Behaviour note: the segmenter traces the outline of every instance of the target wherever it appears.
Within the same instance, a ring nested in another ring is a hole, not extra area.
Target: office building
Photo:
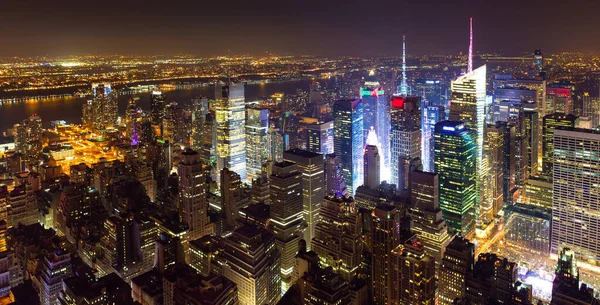
[[[240,175],[226,168],[220,173],[221,206],[228,228],[232,228],[234,226],[234,222],[239,216],[239,210],[247,206],[250,200],[246,195],[241,179]]]
[[[150,97],[150,117],[152,125],[159,129],[159,136],[162,137],[163,120],[165,119],[166,115],[166,108],[167,104],[165,100],[165,95],[160,91],[152,91]]]
[[[417,96],[421,97],[424,104],[428,107],[443,107],[447,106],[447,83],[444,84],[442,80],[436,79],[415,79],[413,88],[412,93]],[[445,121],[445,116],[440,119]]]
[[[229,83],[225,85],[218,84],[216,87],[215,96],[216,138],[216,157],[217,170],[219,174],[222,169],[227,168],[239,174],[243,182],[246,181],[246,146],[245,123],[245,106],[244,83],[235,84]]]
[[[514,285],[517,281],[517,264],[506,259],[499,258],[496,254],[487,253],[483,253],[478,256],[478,259],[474,266],[472,273],[467,275],[464,299],[468,301],[472,304],[489,304],[488,302],[495,304],[512,304],[513,290]]]
[[[572,97],[572,90],[567,86],[562,86],[558,84],[552,84],[546,89],[547,105],[551,111],[547,112],[549,113],[573,114],[574,108]]]
[[[423,246],[424,253],[432,257],[439,268],[445,249],[450,241],[452,236],[448,233],[448,228],[442,216],[442,211],[439,206],[439,175],[417,170],[411,172],[411,192],[410,197],[411,207],[407,213],[410,217],[412,221],[412,229],[418,237]]]
[[[63,250],[55,250],[55,251],[44,256],[42,269],[39,277],[40,289],[40,304],[45,305],[59,305],[59,293],[63,285],[62,281],[70,276],[72,271],[70,254]]]
[[[269,109],[253,108],[246,108],[246,123],[245,127],[246,135],[246,160],[247,180],[250,184],[253,179],[259,178],[261,174],[261,169],[264,163],[271,159],[270,150],[270,140],[268,132],[269,124]]]
[[[357,188],[363,184],[363,152],[364,144],[363,117],[363,104],[361,99],[355,100],[342,100],[335,102],[333,107],[334,117],[334,150],[339,159],[342,176],[348,190],[349,194],[353,195]]]
[[[390,111],[391,123],[391,132],[390,136],[391,142],[391,177],[390,184],[396,184],[399,190],[403,190],[409,188],[408,179],[409,167],[412,162],[420,158],[421,154],[421,124],[420,101],[418,97],[410,96],[392,96]]]
[[[364,185],[370,188],[375,189],[380,184],[381,172],[381,160],[377,146],[372,145],[368,145],[365,147],[364,162]]]
[[[348,193],[342,172],[341,166],[339,161],[339,157],[334,154],[330,154],[325,156],[325,183],[326,187],[325,194],[328,195],[333,195],[338,197],[347,196]]]
[[[505,215],[504,238],[506,244],[524,253],[528,253],[538,256],[546,256],[550,254],[550,237],[551,228],[552,210],[548,208],[529,204],[517,203],[505,208]]]
[[[193,268],[185,264],[176,264],[168,268],[164,273],[162,280],[162,300],[164,305],[202,305],[206,304],[217,305],[225,305],[248,304],[239,302],[238,291],[236,283],[226,277],[216,274],[205,276],[197,274]]]
[[[552,177],[554,160],[554,130],[558,127],[575,127],[575,123],[576,117],[571,114],[567,115],[560,113],[547,114],[543,119],[542,148],[543,155],[542,162],[542,175],[548,177]]]
[[[322,267],[330,267],[346,281],[349,282],[355,278],[362,260],[363,246],[361,220],[355,204],[351,198],[327,196],[324,200],[321,208],[320,219],[316,225],[314,237],[312,241],[312,250],[319,255]]]
[[[360,89],[360,97],[362,98],[363,112],[363,120],[364,140],[363,145],[372,144],[377,145],[380,153],[384,179],[387,180],[387,169],[389,169],[390,149],[388,138],[389,138],[389,108],[384,89],[376,79],[374,75],[370,75],[365,82],[365,86]],[[366,137],[371,130],[373,130],[378,139],[378,143],[366,143]]]
[[[275,243],[281,256],[280,261],[280,275],[282,288],[285,292],[292,285],[291,280],[295,257],[298,251],[298,241],[304,237],[301,231],[304,218],[303,203],[303,195],[302,174],[299,170],[297,164],[287,161],[279,163],[275,163],[273,167],[273,172],[271,176],[271,198],[272,204],[270,205],[272,230],[275,237]]]
[[[422,147],[421,160],[424,171],[429,172],[433,172],[434,168],[434,140],[435,124],[444,120],[445,114],[443,106],[428,106],[422,108],[423,115],[421,132],[422,142]]]
[[[248,305],[275,304],[281,296],[280,255],[275,245],[276,241],[273,235],[264,229],[250,225],[245,225],[234,230],[232,234],[223,240],[223,249],[219,251],[218,258],[223,266],[222,275],[237,285],[239,302],[240,305]]]
[[[394,266],[393,270],[392,301],[387,304],[415,304],[432,305],[436,304],[435,259],[426,253],[424,247],[415,234],[408,239],[400,243],[398,247],[393,250],[392,258]]]
[[[372,240],[372,270],[371,274],[372,296],[372,304],[380,305],[391,304],[394,297],[392,292],[394,288],[393,275],[393,262],[394,260],[392,251],[398,246],[400,237],[400,215],[396,207],[389,205],[378,205],[374,210],[372,215],[373,219]]]
[[[570,248],[561,248],[558,254],[558,259],[552,290],[552,296],[551,305],[568,304],[598,304],[600,301],[594,297],[594,291],[592,288],[588,288],[586,284],[580,283],[579,276],[579,269],[576,264],[576,254]]]
[[[554,155],[552,217],[552,252],[557,253],[562,248],[568,247],[574,252],[576,256],[589,261],[596,261],[600,259],[600,217],[595,211],[600,210],[600,132],[590,130],[574,129],[554,129]]]
[[[311,242],[315,233],[315,227],[319,219],[320,211],[325,195],[324,166],[323,156],[321,154],[298,149],[293,149],[284,152],[284,160],[296,163],[299,171],[302,175],[303,218],[308,227],[304,236],[307,243],[307,248],[311,250]]]
[[[323,156],[334,153],[334,121],[332,120],[323,122],[319,121],[319,122],[313,124],[309,124],[306,126],[307,136],[307,150],[311,152],[318,153],[322,154]]]
[[[476,143],[472,132],[462,122],[444,121],[435,125],[435,171],[439,176],[439,200],[444,219],[451,230],[463,236],[467,236],[474,232],[475,226],[476,181]]]
[[[464,123],[466,128],[472,131],[475,135],[473,139],[475,144],[475,169],[476,173],[475,198],[474,206],[476,214],[476,220],[479,224],[479,205],[482,198],[481,193],[482,186],[480,184],[484,178],[483,153],[483,147],[484,135],[486,124],[485,110],[486,106],[486,66],[484,65],[476,69],[468,72],[451,83],[451,97],[449,121],[460,121]]]
[[[489,221],[494,217],[502,210],[504,203],[504,166],[506,146],[505,144],[506,124],[499,122],[495,124],[487,126],[486,134],[487,134],[484,144],[484,150],[486,154],[488,169],[487,179],[484,180],[483,183],[486,201],[481,204],[488,209],[482,209],[483,214],[482,218]]]
[[[127,282],[120,278],[115,272],[102,277],[96,277],[91,269],[86,271],[78,270],[70,277],[63,280],[63,283],[60,289],[60,300],[59,304],[64,305],[95,304],[119,304],[128,305],[133,304],[132,294],[132,290]]]
[[[446,305],[454,304],[454,300],[465,296],[466,287],[465,283],[468,276],[473,273],[475,246],[466,239],[459,236],[455,236],[447,247],[443,257],[439,272],[438,282],[439,292],[438,290],[439,300],[439,304]]]
[[[181,219],[189,226],[188,237],[190,241],[212,233],[214,231],[208,215],[208,205],[206,197],[207,187],[204,164],[200,160],[200,154],[189,149],[181,154],[181,160],[178,166],[179,188],[179,204]]]

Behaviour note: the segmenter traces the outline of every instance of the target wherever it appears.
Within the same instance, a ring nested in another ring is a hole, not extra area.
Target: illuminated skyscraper
[[[303,198],[302,173],[299,172],[298,167],[295,163],[287,161],[273,164],[273,172],[271,176],[271,220],[272,230],[275,236],[275,243],[281,255],[281,266],[280,271],[282,288],[285,292],[292,285],[291,281],[293,268],[295,264],[295,257],[298,251],[298,241],[302,239],[301,228],[303,221]]]
[[[543,153],[542,166],[542,175],[548,177],[552,177],[554,160],[554,130],[558,127],[575,127],[575,122],[576,118],[573,114],[566,115],[562,113],[547,114],[543,119],[542,149]]]
[[[270,159],[270,152],[269,145],[270,139],[268,131],[269,125],[269,109],[264,109],[246,108],[246,124],[245,128],[246,134],[246,148],[247,152],[246,157],[247,180],[250,184],[254,178],[255,179],[260,178],[262,165]]]
[[[476,146],[472,131],[467,128],[463,122],[443,121],[435,125],[435,171],[439,176],[439,185],[440,207],[443,212],[443,218],[452,230],[464,236],[468,236],[475,230],[475,213],[474,208],[476,200],[476,173],[475,168]]]
[[[299,171],[302,175],[303,209],[303,217],[305,222],[308,226],[305,236],[305,240],[309,249],[311,249],[311,242],[313,238],[316,224],[319,218],[321,206],[325,197],[324,164],[323,156],[320,154],[298,149],[295,149],[284,152],[284,160],[296,163]]]
[[[473,271],[475,246],[466,239],[459,236],[455,236],[446,249],[439,272],[438,286],[439,288],[439,304],[444,305],[454,304],[454,299],[464,297],[466,286],[465,287],[466,277],[471,275]]]
[[[334,153],[334,121],[328,121],[326,122],[321,122],[314,124],[310,124],[306,126],[307,132],[307,150],[313,152],[322,154],[324,156],[328,154]]]
[[[402,241],[398,247],[393,250],[392,258],[394,267],[393,268],[392,302],[386,304],[410,304],[433,305],[436,303],[435,261],[433,257],[427,254],[425,248],[416,235],[412,235],[409,239]]]
[[[403,36],[403,43],[402,64],[402,77],[401,84],[399,88],[399,92],[398,93],[402,96],[406,96],[410,93],[410,89],[407,83],[406,66],[406,38],[404,34]]]
[[[209,112],[208,100],[205,96],[201,98],[192,99],[192,104],[190,105],[191,119],[191,148],[195,150],[200,152],[204,143],[203,139],[204,125],[206,122],[206,118]]]
[[[334,103],[334,150],[339,159],[340,163],[342,176],[350,194],[354,194],[359,185],[363,185],[363,155],[364,141],[363,118],[363,104],[361,99],[354,100],[341,100]]]
[[[508,167],[504,165],[507,157],[505,154],[508,147],[505,143],[507,126],[503,123],[499,122],[493,125],[488,125],[486,132],[486,139],[484,143],[484,149],[487,157],[489,170],[488,177],[483,183],[484,187],[485,195],[487,201],[486,206],[492,207],[488,211],[484,211],[483,218],[490,219],[501,211],[504,203],[503,191],[505,171]]]
[[[474,204],[476,215],[479,216],[479,204],[482,199],[481,194],[482,189],[480,184],[485,174],[483,148],[484,133],[486,124],[485,110],[486,106],[486,66],[484,65],[472,71],[470,69],[468,73],[460,77],[451,83],[451,99],[449,121],[463,121],[466,128],[475,132],[475,161],[475,168],[477,176],[476,184],[476,196]],[[470,48],[470,58],[469,63],[472,68],[472,51]]]
[[[421,158],[424,171],[429,172],[433,172],[434,168],[434,137],[435,125],[439,122],[444,120],[445,114],[443,106],[429,106],[422,108],[423,113],[422,128],[421,132],[422,136],[422,149]]]
[[[326,156],[325,163],[325,181],[326,187],[325,194],[340,197],[348,195],[348,193],[344,179],[343,179],[341,167],[339,160],[339,157],[334,154],[330,154]]]
[[[375,189],[379,186],[380,182],[381,173],[380,172],[381,167],[380,160],[380,156],[377,147],[372,145],[368,145],[365,147],[364,162],[364,185],[370,188]]]
[[[72,269],[71,264],[71,258],[69,252],[62,250],[55,250],[55,251],[43,257],[43,265],[41,268],[41,275],[39,276],[40,294],[40,304],[45,305],[56,305],[60,304],[59,299],[59,293],[62,289],[63,284],[63,280],[68,278],[71,274]]]
[[[366,81],[365,86],[361,89],[360,94],[362,99],[363,111],[363,115],[364,145],[372,144],[378,146],[381,158],[382,172],[382,180],[388,179],[390,145],[388,140],[389,136],[389,108],[386,95],[380,83],[376,81]],[[373,130],[376,136],[378,143],[367,143],[367,135]]]
[[[566,247],[570,248],[575,252],[576,256],[589,261],[596,261],[600,259],[600,217],[596,211],[600,210],[600,132],[591,130],[579,129],[558,128],[554,130],[553,177],[553,187],[551,244],[553,253],[557,253],[562,248]]]
[[[223,168],[227,168],[238,173],[243,181],[246,181],[246,151],[245,126],[245,106],[244,83],[234,84],[230,83],[226,85],[216,85],[215,100],[216,130],[216,139],[217,171],[220,172]]]
[[[543,54],[541,49],[537,49],[534,51],[533,64],[539,74],[540,71],[541,73],[543,69],[543,63],[544,65],[543,58]]]
[[[159,129],[159,136],[162,137],[163,127],[163,121],[166,115],[166,108],[167,104],[165,100],[165,96],[163,95],[161,91],[152,91],[150,98],[150,114],[152,125]]]
[[[396,184],[399,190],[403,190],[409,188],[408,179],[408,169],[412,161],[420,158],[421,154],[421,123],[420,119],[421,114],[419,108],[420,101],[418,97],[410,96],[393,96],[390,109],[391,123],[391,132],[390,136],[391,142],[391,179],[390,183]]]
[[[234,226],[234,222],[239,216],[239,210],[247,206],[250,200],[244,193],[243,183],[237,173],[225,168],[222,171],[220,176],[221,200],[222,209],[224,212],[226,223],[230,228]]]
[[[424,247],[423,251],[434,259],[439,268],[445,249],[450,241],[451,237],[448,232],[448,228],[442,216],[442,211],[439,206],[439,174],[431,173],[420,171],[411,171],[411,207],[407,214],[411,217],[413,224],[412,228],[419,238]]]
[[[395,206],[388,205],[378,205],[374,210],[372,215],[373,219],[372,238],[372,271],[371,275],[372,293],[372,304],[379,305],[392,304],[393,297],[393,255],[392,251],[398,246],[400,238],[400,214]]]
[[[350,282],[356,275],[362,260],[363,247],[361,219],[355,204],[351,198],[342,198],[329,196],[324,199],[321,211],[321,220],[316,224],[315,233],[312,243],[312,248],[319,256],[322,265],[326,267],[331,267],[347,281]]]
[[[100,131],[116,126],[118,115],[118,106],[116,97],[112,93],[110,84],[100,84],[94,83],[92,86],[93,95],[92,108],[93,126],[95,130]]]
[[[188,240],[194,240],[210,234],[214,231],[208,215],[208,205],[206,197],[207,187],[204,164],[200,160],[200,155],[196,152],[192,150],[187,150],[181,154],[181,160],[178,166],[179,188],[179,206],[181,214],[181,219],[189,226],[188,235]]]

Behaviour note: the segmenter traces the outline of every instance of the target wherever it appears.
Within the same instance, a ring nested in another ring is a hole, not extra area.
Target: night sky
[[[546,52],[571,51],[600,51],[600,0],[384,0],[355,1],[349,0],[230,0],[217,1],[197,0],[144,1],[119,0],[0,0],[0,55],[14,56],[131,53],[150,55],[194,54],[198,55],[277,54],[354,55],[388,55],[399,54],[401,50],[401,34],[407,35],[409,53],[420,54],[466,52],[468,40],[468,17],[474,16],[475,38],[475,52],[506,52],[514,55],[541,47]]]

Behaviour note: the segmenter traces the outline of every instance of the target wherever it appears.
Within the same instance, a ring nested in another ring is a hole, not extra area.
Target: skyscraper
[[[427,107],[422,107],[423,114],[422,127],[421,134],[422,132],[422,148],[421,159],[424,171],[429,172],[433,172],[434,168],[434,136],[435,126],[438,122],[443,121],[445,116],[444,107],[440,106],[429,106]]]
[[[197,152],[188,149],[181,154],[181,160],[178,166],[179,188],[179,205],[182,221],[186,223],[189,227],[188,236],[190,240],[194,240],[206,235],[213,233],[213,228],[208,215],[208,205],[206,197],[207,188],[204,165],[200,160],[200,156]]]
[[[553,253],[557,253],[561,248],[568,247],[580,258],[591,261],[600,260],[600,217],[596,211],[600,210],[600,132],[591,130],[559,128],[554,130],[553,177],[553,187],[551,244]]]
[[[150,114],[151,122],[154,127],[159,129],[159,136],[162,137],[163,135],[163,121],[166,115],[166,108],[167,104],[165,100],[165,96],[163,95],[161,91],[155,91],[157,90],[151,92],[150,99]]]
[[[393,270],[392,302],[386,304],[411,304],[434,305],[436,301],[435,259],[427,254],[423,245],[415,234],[408,239],[400,243],[398,247],[393,250],[392,260],[394,265]]]
[[[313,152],[322,154],[324,156],[328,154],[334,153],[334,122],[331,120],[324,122],[319,122],[314,124],[310,124],[306,126],[307,132],[307,150]]]
[[[226,168],[222,170],[220,177],[221,201],[222,209],[224,212],[226,223],[230,228],[234,226],[234,222],[239,216],[239,210],[248,205],[250,201],[248,197],[245,196],[242,182],[238,174]]]
[[[382,176],[384,180],[388,180],[389,158],[389,154],[390,148],[388,139],[389,137],[389,108],[385,92],[379,82],[373,80],[365,81],[365,86],[361,89],[360,94],[362,99],[363,111],[363,115],[364,145],[370,144],[378,146],[379,152],[381,157],[382,171]],[[367,143],[367,135],[373,131],[377,143]],[[373,78],[374,76],[369,76]]]
[[[246,124],[245,128],[246,134],[246,158],[247,180],[250,184],[254,178],[255,179],[260,178],[262,165],[270,159],[270,139],[268,131],[269,125],[269,109],[250,108],[246,108]]]
[[[459,236],[455,236],[447,247],[440,267],[438,284],[439,290],[439,304],[444,305],[454,304],[454,299],[462,297],[465,293],[465,287],[466,277],[470,275],[473,271],[475,246],[466,239]]]
[[[448,228],[442,216],[442,211],[439,207],[439,174],[431,173],[420,171],[411,171],[411,207],[407,214],[411,217],[413,224],[412,228],[423,245],[423,249],[424,253],[430,255],[438,266],[441,262],[445,249],[450,241],[451,237],[448,232]]]
[[[380,172],[381,167],[380,160],[380,156],[377,147],[372,145],[368,145],[365,147],[364,162],[364,185],[370,188],[375,189],[379,186],[380,182],[381,173]]]
[[[71,275],[71,258],[69,253],[63,250],[55,250],[55,251],[45,256],[43,259],[42,273],[39,280],[40,288],[40,304],[45,305],[59,305],[59,293],[62,289],[62,281]]]
[[[326,187],[325,194],[328,195],[333,195],[337,197],[340,197],[348,195],[348,193],[344,179],[342,173],[339,157],[334,154],[330,154],[326,156],[325,163],[325,183]]]
[[[311,249],[311,242],[315,233],[315,227],[319,218],[321,206],[325,195],[324,167],[323,156],[320,154],[298,149],[293,149],[284,152],[284,160],[296,163],[299,171],[302,175],[303,218],[308,227],[304,236],[307,243],[308,249]]]
[[[402,64],[402,77],[401,84],[399,87],[399,91],[398,93],[402,96],[406,96],[410,93],[410,89],[407,83],[406,68],[406,37],[407,36],[403,35],[403,43]]]
[[[322,265],[326,267],[331,267],[347,281],[350,282],[356,275],[359,267],[362,261],[361,259],[363,251],[362,229],[360,215],[354,202],[349,198],[342,198],[329,196],[324,199],[321,211],[321,217],[316,226],[315,233],[312,243],[313,251],[318,254]]]
[[[108,128],[114,127],[117,122],[118,112],[118,106],[116,97],[112,93],[110,83],[102,84],[94,83],[92,86],[93,95],[92,108],[93,126],[96,131],[102,131]]]
[[[363,149],[364,141],[363,118],[363,104],[361,99],[355,100],[341,100],[334,103],[334,150],[339,159],[340,163],[342,176],[344,180],[349,193],[353,195],[357,188],[363,184]]]
[[[392,269],[393,259],[393,255],[392,251],[398,246],[400,237],[400,215],[396,207],[389,205],[378,205],[373,212],[372,251],[372,270],[371,274],[372,294],[372,304],[379,305],[391,304],[393,299],[393,273]]]
[[[246,181],[246,151],[245,126],[245,106],[244,83],[233,84],[232,82],[225,85],[218,84],[216,87],[215,98],[216,132],[216,140],[217,171],[220,172],[223,168],[227,168],[238,173],[243,181]]]
[[[435,172],[439,174],[439,185],[440,207],[443,212],[443,218],[452,230],[464,236],[468,236],[475,230],[475,213],[474,208],[476,200],[476,151],[476,146],[472,131],[467,128],[463,122],[443,121],[435,125]]]
[[[575,123],[576,117],[571,114],[566,115],[562,113],[547,114],[543,119],[542,148],[543,153],[542,166],[542,175],[548,177],[552,177],[553,173],[554,157],[554,130],[558,127],[575,127]]]
[[[397,185],[399,190],[403,190],[409,188],[408,179],[408,168],[412,160],[420,159],[421,153],[421,126],[419,106],[420,102],[419,97],[409,96],[393,96],[390,109],[391,123],[391,132],[390,136],[391,142],[391,179],[390,183]]]
[[[218,258],[223,266],[223,275],[237,285],[240,305],[250,305],[275,304],[281,296],[280,259],[280,255],[275,245],[276,241],[272,234],[262,228],[251,225],[245,225],[234,230],[230,236],[223,240],[223,249],[219,253]]]
[[[486,102],[486,66],[484,65],[474,70],[468,70],[467,74],[461,76],[451,83],[451,99],[449,121],[463,121],[466,128],[476,133],[474,140],[475,146],[475,168],[477,176],[476,184],[476,196],[474,204],[476,215],[479,216],[479,204],[481,200],[481,182],[484,177],[485,171],[483,161],[484,157],[483,150],[484,131],[486,122],[485,114]],[[472,50],[470,46],[469,64],[472,68]],[[475,221],[479,222],[478,217]]]
[[[280,269],[282,290],[286,291],[292,284],[291,281],[293,268],[295,264],[295,257],[298,251],[298,241],[302,239],[301,228],[303,221],[303,197],[302,174],[295,163],[287,161],[273,164],[273,172],[271,176],[271,220],[272,230],[275,236],[275,243],[281,255],[281,265]]]

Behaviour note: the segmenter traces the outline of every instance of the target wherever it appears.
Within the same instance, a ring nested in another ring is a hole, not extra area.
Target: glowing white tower
[[[409,94],[409,90],[407,82],[406,71],[406,50],[405,35],[403,35],[403,44],[402,65],[402,79],[399,92],[401,96],[406,96]]]
[[[470,18],[470,29],[469,44],[469,48],[467,73],[468,73],[472,72],[473,68],[473,26],[472,22],[473,18],[471,16]]]

